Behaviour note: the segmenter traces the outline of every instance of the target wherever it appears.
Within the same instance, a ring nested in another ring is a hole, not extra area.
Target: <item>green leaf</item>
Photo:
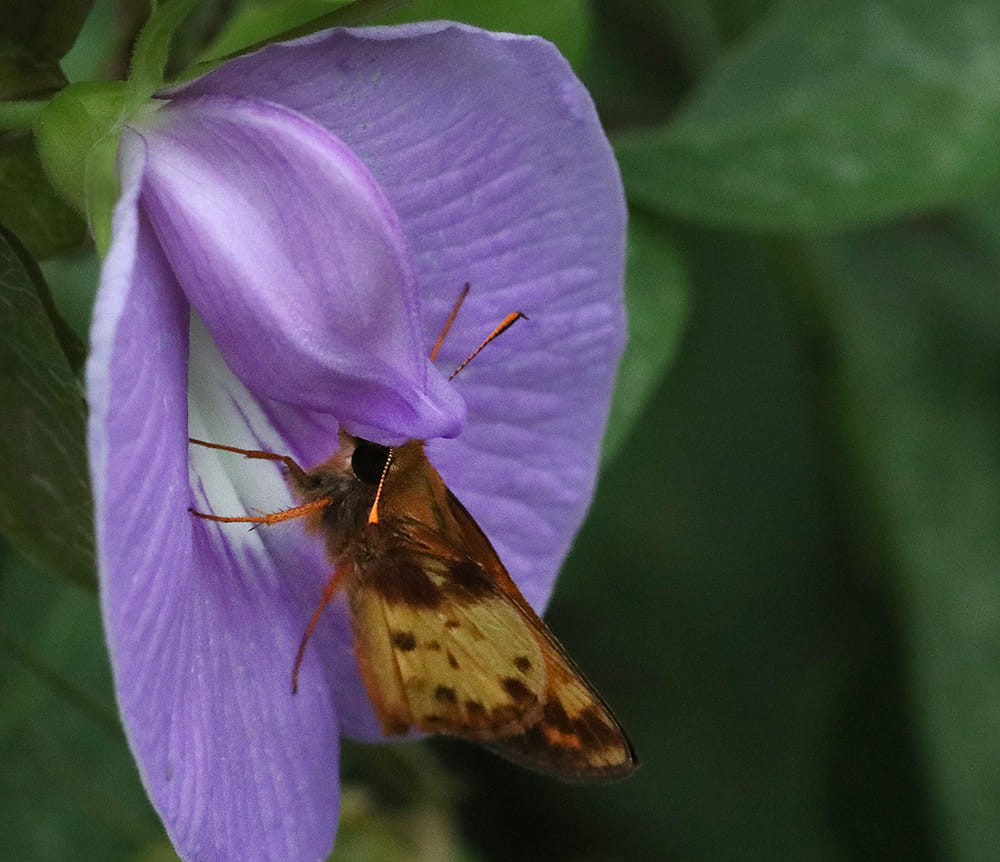
[[[641,765],[635,777],[612,785],[579,790],[505,772],[472,799],[468,811],[503,810],[506,820],[492,837],[508,847],[519,838],[530,849],[509,858],[623,860],[685,859],[694,862],[831,862],[835,860],[922,857],[846,854],[831,829],[827,780],[832,762],[843,754],[831,746],[840,689],[857,674],[858,644],[867,633],[860,601],[844,591],[842,536],[826,501],[825,452],[815,415],[808,362],[781,278],[780,262],[757,242],[687,233],[676,237],[691,285],[690,316],[681,353],[646,408],[643,425],[601,477],[597,497],[563,572],[547,618],[570,653],[616,711],[636,745]],[[869,821],[880,827],[899,813],[898,796],[878,794],[878,810]],[[519,835],[516,826],[528,818],[545,824],[544,830]]]
[[[55,326],[55,313],[39,271],[11,237],[0,235],[0,454],[0,530],[18,550],[38,566],[85,584],[94,584],[94,556],[91,499],[86,465],[85,430],[86,417],[83,391],[73,372],[64,344],[78,356],[81,350],[66,326]]]
[[[955,0],[944,13],[938,0],[847,0],[835,4],[817,0],[781,4],[740,48],[720,63],[698,87],[689,103],[668,125],[619,137],[616,148],[630,195],[660,210],[707,223],[759,230],[792,231],[835,228],[878,220],[956,200],[992,183],[1000,171],[996,145],[1000,132],[1000,8],[993,0]]]
[[[0,33],[0,99],[36,98],[53,93],[66,83],[57,61],[71,48],[92,4],[91,0],[61,0],[57,2],[38,2],[34,0],[5,0],[0,16],[3,23]]]
[[[135,860],[140,849],[165,837],[144,794],[118,719],[97,597],[31,568],[24,559],[0,542],[0,687],[4,694],[0,702],[0,826],[6,859],[72,859]]]
[[[208,63],[259,47],[268,42],[294,38],[334,26],[354,26],[371,22],[391,11],[414,1],[412,0],[319,0],[270,0],[270,2],[244,2],[214,43],[205,53],[203,59]]]
[[[597,105],[605,129],[634,128],[658,122],[669,115],[678,98],[678,91],[685,76],[679,67],[686,57],[674,45],[669,34],[666,14],[646,0],[617,0],[613,3],[601,2],[593,4],[590,47],[580,73]]]
[[[197,0],[171,0],[157,4],[135,42],[128,83],[132,89],[131,106],[147,101],[163,84],[172,41],[177,30],[196,5]]]
[[[648,400],[655,392],[676,353],[687,317],[687,279],[680,256],[666,228],[651,216],[637,212],[632,214],[629,226],[626,284],[626,305],[628,316],[628,343],[619,370],[609,422],[604,442],[604,458],[609,461],[616,454],[640,418]]]
[[[42,166],[30,134],[12,135],[0,139],[0,222],[14,233],[36,259],[46,259],[67,253],[82,246],[87,238],[86,223],[53,188]]]
[[[997,382],[1000,378],[1000,322],[996,274],[1000,269],[1000,198],[994,197],[972,217],[934,221],[818,244],[812,249],[837,344],[848,439],[856,449],[861,486],[853,504],[872,519],[871,545],[885,544],[896,579],[888,586],[897,599],[908,652],[910,688],[922,754],[945,844],[943,857],[963,862],[995,860],[1000,840],[1000,697],[1000,418]]]

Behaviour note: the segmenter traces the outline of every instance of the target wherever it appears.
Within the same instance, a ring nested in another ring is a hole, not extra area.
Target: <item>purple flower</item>
[[[228,515],[284,508],[292,503],[277,466],[188,445],[187,437],[287,453],[308,467],[332,454],[338,426],[385,444],[428,437],[428,456],[492,540],[529,601],[541,608],[591,497],[614,372],[623,341],[622,283],[625,211],[617,169],[587,94],[553,46],[541,40],[441,24],[328,32],[245,56],[167,94],[163,106],[125,128],[120,153],[122,189],[94,316],[88,378],[92,472],[96,498],[102,604],[120,711],[146,788],[180,854],[187,859],[320,859],[330,851],[338,806],[338,736],[380,739],[378,725],[357,673],[343,603],[329,607],[309,644],[295,697],[290,694],[291,660],[330,571],[319,544],[293,522],[253,531],[197,520],[188,506]],[[492,344],[451,384],[445,377],[505,314],[516,309],[530,316]],[[464,283],[472,290],[434,365],[426,357]]]

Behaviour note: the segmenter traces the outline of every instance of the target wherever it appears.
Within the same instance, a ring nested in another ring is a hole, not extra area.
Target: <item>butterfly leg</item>
[[[204,513],[189,507],[188,511],[201,519],[223,523],[271,524],[302,517],[327,507],[333,500],[325,497],[278,512],[266,513],[256,516],[218,516]],[[290,456],[259,450],[251,450],[203,441],[196,438],[189,438],[189,443],[212,449],[240,454],[250,459],[270,460],[282,462],[295,480],[305,479],[307,474]]]
[[[302,517],[327,507],[334,501],[328,497],[324,497],[317,500],[276,512],[262,514],[255,516],[219,516],[201,512],[191,507],[187,508],[190,513],[201,519],[221,523],[236,523],[273,524]]]
[[[207,442],[196,438],[189,438],[189,442],[202,447],[240,454],[249,459],[271,460],[282,462],[295,480],[305,479],[307,474],[291,456],[260,450],[252,450]]]
[[[324,588],[321,599],[301,639],[293,667],[292,676],[292,694],[297,693],[297,683],[298,675],[303,658],[306,645],[316,625],[325,606],[329,603],[336,593],[343,575],[344,569],[339,567],[329,578]]]

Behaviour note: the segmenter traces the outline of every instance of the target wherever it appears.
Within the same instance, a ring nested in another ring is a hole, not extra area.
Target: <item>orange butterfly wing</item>
[[[459,501],[446,490],[446,510],[435,513],[445,523],[429,526],[422,520],[403,520],[381,528],[392,531],[383,551],[354,564],[355,572],[345,580],[360,672],[386,733],[401,733],[410,728],[459,736],[487,744],[496,753],[531,768],[569,780],[607,779],[627,775],[638,765],[633,751],[618,722],[514,584],[485,535]]]

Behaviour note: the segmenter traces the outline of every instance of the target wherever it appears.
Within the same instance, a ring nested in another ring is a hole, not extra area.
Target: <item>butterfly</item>
[[[303,518],[309,531],[321,539],[334,569],[300,643],[291,674],[294,694],[307,643],[326,605],[342,592],[346,597],[359,672],[386,736],[418,731],[447,734],[478,742],[511,761],[564,780],[591,781],[625,777],[638,767],[634,750],[618,721],[514,583],[486,535],[441,478],[425,454],[424,441],[415,439],[391,448],[341,431],[336,452],[326,461],[306,471],[287,455],[215,444],[191,438],[191,443],[256,459],[280,461],[297,505],[284,511],[253,516],[223,517],[191,510],[194,515],[210,521],[267,524]],[[514,312],[453,373],[457,374],[486,344],[524,315]],[[466,294],[462,294],[431,354],[433,359]]]

